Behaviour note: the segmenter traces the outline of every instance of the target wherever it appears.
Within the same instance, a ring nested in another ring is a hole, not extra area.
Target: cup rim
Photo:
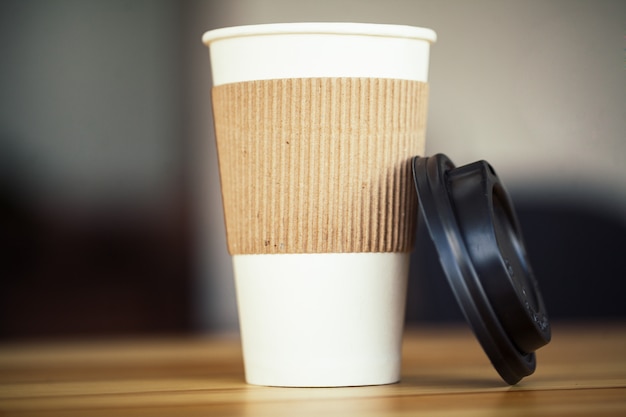
[[[308,34],[347,35],[401,38],[424,40],[432,43],[436,42],[437,35],[432,29],[406,25],[369,23],[337,22],[303,22],[301,23],[276,23],[234,26],[215,29],[205,32],[202,37],[202,42],[207,46],[216,41],[231,38],[252,36]]]

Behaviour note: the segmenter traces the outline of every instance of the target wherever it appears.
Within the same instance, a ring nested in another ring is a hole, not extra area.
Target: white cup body
[[[233,256],[241,333],[247,382],[259,385],[282,386],[356,386],[394,383],[400,380],[401,348],[409,257],[409,252],[373,253],[246,254]],[[318,77],[345,77],[390,78],[427,82],[430,44],[435,41],[435,33],[429,29],[404,26],[348,23],[290,23],[235,27],[213,30],[204,34],[203,40],[210,50],[213,85],[259,80]]]
[[[397,382],[400,374],[400,354],[409,259],[406,253],[352,253],[346,254],[236,255],[234,261],[242,338],[247,382],[252,384],[279,386],[350,386],[383,384]]]
[[[243,26],[219,29],[204,33],[203,40],[210,48],[213,82],[214,86],[236,82],[288,78],[329,77],[362,77],[403,79],[427,82],[428,75],[430,43],[435,41],[436,36],[433,30],[406,26],[350,23],[292,23]]]

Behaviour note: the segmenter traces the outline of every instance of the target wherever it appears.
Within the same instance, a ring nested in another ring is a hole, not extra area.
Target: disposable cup
[[[209,47],[213,82],[212,99],[228,245],[233,260],[246,379],[251,384],[275,386],[356,386],[394,383],[400,379],[402,338],[408,269],[416,222],[417,202],[410,175],[410,158],[424,153],[429,49],[436,36],[430,29],[393,25],[346,23],[285,23],[222,28],[204,33],[203,42]]]

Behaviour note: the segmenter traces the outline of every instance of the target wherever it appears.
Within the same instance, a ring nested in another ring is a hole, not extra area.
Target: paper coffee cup
[[[250,384],[278,386],[350,386],[385,384],[399,381],[407,275],[416,222],[417,204],[410,176],[410,158],[424,153],[429,49],[436,36],[430,29],[391,25],[344,23],[294,23],[232,27],[205,32],[203,40],[210,50],[213,81],[213,108],[229,251],[233,257],[246,378]]]

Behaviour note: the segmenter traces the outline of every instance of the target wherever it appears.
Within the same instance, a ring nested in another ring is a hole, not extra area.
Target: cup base
[[[401,347],[410,253],[341,253],[326,254],[235,255],[233,258],[246,377],[248,383],[256,385],[302,387],[362,386],[396,383],[400,379]]]

